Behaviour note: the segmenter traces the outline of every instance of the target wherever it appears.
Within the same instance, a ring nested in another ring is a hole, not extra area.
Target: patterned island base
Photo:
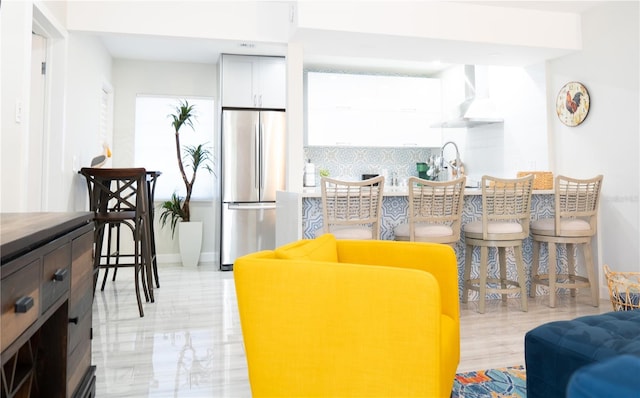
[[[384,196],[382,208],[381,239],[394,240],[394,227],[403,222],[407,222],[408,212],[408,199],[406,195]],[[302,206],[303,238],[310,239],[314,238],[317,231],[322,229],[322,210],[320,197],[302,197]],[[531,215],[532,220],[554,216],[554,196],[552,192],[544,191],[544,193],[536,193],[532,194]],[[462,225],[481,218],[482,210],[482,196],[477,195],[465,195],[462,219]],[[523,252],[527,277],[527,292],[530,288],[530,270],[532,258],[532,238],[527,238],[523,245]],[[465,249],[464,235],[455,246],[458,263],[459,280],[462,280],[464,267]],[[497,250],[490,250],[489,254],[490,270],[490,277],[498,272],[496,265]],[[540,273],[547,269],[548,252],[546,245],[542,245],[542,250],[540,256]],[[513,256],[508,256],[508,265],[507,270],[509,278],[516,279]],[[472,278],[478,275],[477,265],[479,261],[480,253],[477,248],[473,254],[473,261]],[[558,254],[558,260],[566,261],[566,253],[563,248]],[[477,292],[471,291],[468,299],[472,301],[477,300]],[[541,286],[537,286],[537,294],[547,294],[546,289]],[[488,299],[496,299],[500,298],[498,294],[488,295]],[[460,296],[463,290],[460,286]]]

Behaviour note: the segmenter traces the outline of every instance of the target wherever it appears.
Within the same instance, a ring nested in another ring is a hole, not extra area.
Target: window
[[[155,196],[156,200],[168,200],[174,191],[183,196],[187,193],[178,167],[172,118],[168,115],[175,113],[175,109],[181,100],[185,100],[194,105],[195,117],[192,130],[189,126],[183,126],[180,130],[180,143],[182,147],[203,144],[215,155],[214,146],[214,101],[210,98],[195,98],[139,95],[136,99],[135,124],[135,167],[144,167],[149,170],[161,171],[162,175],[157,181]],[[201,168],[198,172],[192,195],[192,200],[211,200],[213,196],[214,182],[213,175],[209,174],[205,169]],[[185,170],[189,179],[191,169],[185,165]]]

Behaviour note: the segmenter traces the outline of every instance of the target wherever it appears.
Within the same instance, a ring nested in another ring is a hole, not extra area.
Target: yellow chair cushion
[[[335,236],[331,234],[324,234],[315,239],[307,239],[294,242],[280,247],[275,250],[275,257],[279,259],[298,260],[320,261],[333,262],[338,262],[338,257],[337,253],[336,240]]]

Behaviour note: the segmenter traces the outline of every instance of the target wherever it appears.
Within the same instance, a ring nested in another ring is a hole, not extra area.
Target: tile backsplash
[[[320,147],[314,146],[304,148],[305,163],[309,158],[316,168],[316,181],[319,182],[319,170],[324,169],[328,170],[330,177],[348,180],[360,180],[362,174],[383,174],[385,169],[389,175],[395,171],[400,180],[409,176],[417,176],[416,163],[426,161],[431,154],[432,148],[388,148],[366,147],[346,147],[334,146]]]

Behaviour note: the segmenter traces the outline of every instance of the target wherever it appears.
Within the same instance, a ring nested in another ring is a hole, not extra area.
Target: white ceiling
[[[305,65],[319,67],[327,67],[347,69],[363,69],[425,74],[436,73],[452,64],[527,65],[564,55],[562,51],[550,49],[484,44],[386,36],[376,36],[374,41],[371,35],[345,34],[338,32],[304,30],[297,33],[296,38],[304,43]],[[114,58],[172,62],[217,63],[221,53],[264,55],[286,55],[286,44],[258,43],[243,43],[238,41],[135,35],[103,34],[99,36],[108,50]],[[560,12],[581,13],[605,1],[463,1],[479,5],[526,8]],[[440,62],[435,62],[430,55],[435,53],[440,54]]]
[[[217,63],[221,53],[265,55],[286,55],[286,46],[282,44],[254,43],[244,43],[239,41],[207,39],[119,34],[98,34],[109,52],[114,58],[174,62],[211,63]],[[254,45],[256,47],[245,47],[246,44]]]

